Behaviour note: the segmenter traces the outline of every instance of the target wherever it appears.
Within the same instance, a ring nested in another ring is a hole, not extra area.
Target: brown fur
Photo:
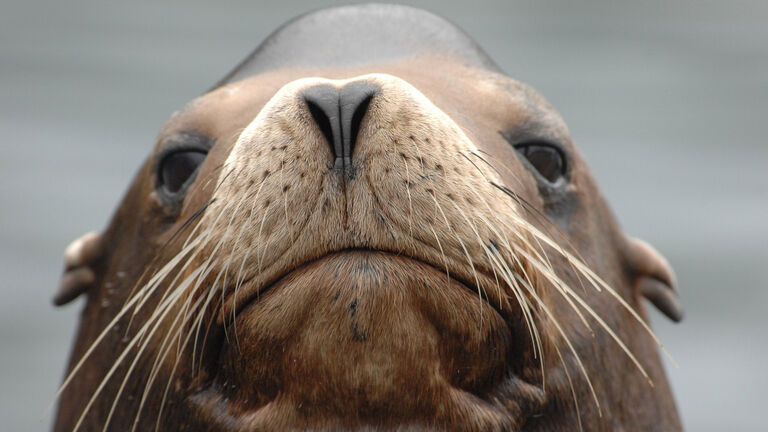
[[[658,275],[638,266],[637,250],[620,230],[559,116],[530,88],[500,74],[470,68],[444,58],[426,58],[347,69],[282,70],[255,76],[206,93],[173,116],[158,135],[157,153],[167,138],[182,131],[196,131],[217,139],[181,209],[168,209],[156,198],[152,157],[141,169],[101,240],[105,252],[88,263],[96,276],[83,314],[70,365],[74,378],[63,388],[55,430],[71,430],[83,415],[82,430],[100,430],[113,409],[108,428],[118,430],[252,430],[437,429],[456,430],[677,430],[681,427],[652,336],[606,289],[598,290],[573,263],[578,258],[644,317],[637,280]],[[302,89],[321,82],[340,87],[348,81],[368,81],[381,87],[362,125],[354,157],[359,162],[354,176],[343,178],[327,170],[331,152],[298,96]],[[535,123],[566,146],[572,157],[569,191],[578,203],[565,227],[557,227],[545,217],[536,182],[499,131],[526,128]],[[595,318],[556,288],[536,257],[579,296],[639,361],[640,369]],[[156,273],[203,232],[207,235],[152,292],[143,289]],[[500,260],[534,286],[519,298],[501,274]],[[530,313],[541,340],[542,353],[525,320]],[[109,324],[131,300],[136,302],[109,328]],[[534,232],[544,233],[557,247],[540,242]],[[442,69],[443,82],[428,71]],[[523,198],[516,202],[500,185]],[[167,303],[166,315],[152,318]],[[489,251],[491,241],[497,245],[498,256]]]

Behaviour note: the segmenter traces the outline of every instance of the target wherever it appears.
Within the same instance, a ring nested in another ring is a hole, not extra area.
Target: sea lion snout
[[[420,92],[404,80],[388,74],[372,74],[338,81],[319,78],[301,78],[282,87],[241,133],[220,170],[218,185],[212,197],[225,216],[216,211],[207,212],[200,225],[219,241],[208,246],[226,251],[228,266],[238,269],[238,278],[249,282],[238,289],[235,301],[225,303],[225,315],[229,304],[243,305],[271,283],[298,266],[337,251],[356,249],[375,250],[401,254],[423,261],[453,276],[492,291],[493,265],[485,248],[490,244],[516,243],[514,239],[501,239],[498,226],[499,215],[509,216],[521,210],[490,182],[501,182],[496,172],[479,162],[477,148],[458,125]],[[507,302],[494,294],[489,294],[498,305]]]

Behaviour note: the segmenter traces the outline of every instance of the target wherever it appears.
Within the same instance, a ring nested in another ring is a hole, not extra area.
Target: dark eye
[[[534,167],[539,174],[551,183],[557,183],[559,179],[565,175],[566,169],[565,159],[561,150],[551,144],[543,143],[524,143],[515,145],[516,150],[527,159],[530,164]]]
[[[184,151],[177,151],[169,154],[163,158],[159,166],[158,177],[159,175],[159,185],[165,193],[171,196],[178,194],[193,176],[206,157],[207,153],[196,150],[186,150]]]

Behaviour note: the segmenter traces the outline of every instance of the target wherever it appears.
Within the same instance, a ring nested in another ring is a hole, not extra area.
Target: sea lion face
[[[640,295],[647,295],[672,315],[679,313],[670,291],[672,272],[650,247],[622,235],[559,115],[530,88],[501,74],[446,57],[427,56],[355,66],[281,68],[223,84],[188,104],[168,121],[106,232],[78,243],[68,253],[68,278],[60,303],[72,297],[72,286],[89,287],[89,296],[60,407],[57,429],[150,427],[222,430],[357,429],[545,430],[680,427],[650,331],[643,320]]]

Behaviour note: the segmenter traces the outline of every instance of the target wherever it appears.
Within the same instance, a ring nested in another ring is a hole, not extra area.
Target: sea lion
[[[676,430],[682,429],[641,299],[647,297],[674,321],[683,317],[671,268],[658,251],[622,233],[559,115],[531,88],[510,78],[460,29],[433,14],[404,6],[369,5],[320,10],[283,25],[219,83],[170,117],[107,228],[78,240],[66,252],[65,275],[54,302],[61,305],[86,292],[87,300],[60,398],[54,430],[459,430],[463,431]]]

